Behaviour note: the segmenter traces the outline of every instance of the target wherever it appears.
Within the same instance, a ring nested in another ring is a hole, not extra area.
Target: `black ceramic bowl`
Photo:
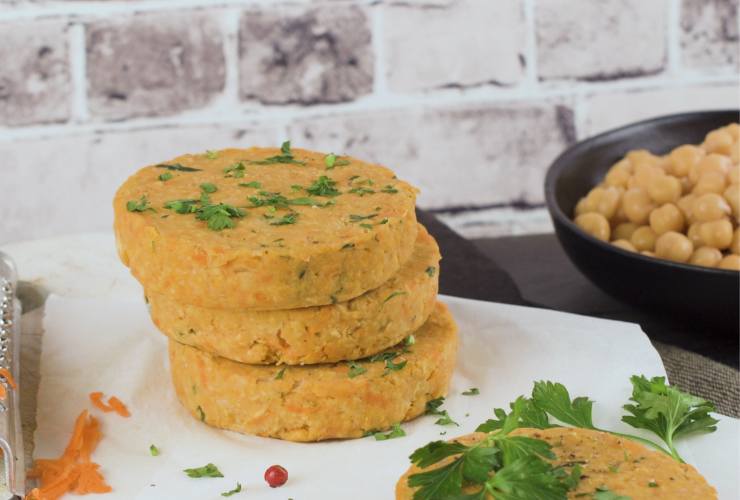
[[[650,119],[600,134],[575,144],[558,157],[548,171],[545,183],[546,201],[558,239],[571,260],[593,283],[617,299],[651,310],[667,312],[676,316],[691,316],[724,328],[734,328],[736,336],[740,306],[740,273],[734,271],[700,267],[653,258],[623,250],[593,237],[581,230],[572,220],[575,204],[601,181],[610,167],[632,149],[646,149],[657,154],[663,154],[682,144],[697,144],[702,142],[707,132],[738,120],[738,110],[728,110],[679,114]]]

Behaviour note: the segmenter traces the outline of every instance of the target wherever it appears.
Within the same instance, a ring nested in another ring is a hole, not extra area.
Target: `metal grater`
[[[9,256],[0,252],[0,367],[8,369],[18,384],[20,384],[20,331],[21,308],[20,302],[16,296],[17,275],[14,263]],[[13,390],[4,380],[0,380],[6,386],[7,392],[6,400],[0,401],[0,447],[3,453],[5,480],[7,487],[11,494],[23,498],[25,494],[25,479],[24,452],[20,416],[19,389]]]

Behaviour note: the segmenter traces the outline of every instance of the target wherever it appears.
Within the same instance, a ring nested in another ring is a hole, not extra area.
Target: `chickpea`
[[[740,255],[731,254],[724,257],[719,263],[718,267],[722,269],[726,269],[731,270],[740,271]]]
[[[639,226],[637,224],[630,222],[624,222],[618,224],[613,228],[611,237],[615,240],[629,240],[634,232]]]
[[[590,203],[587,197],[585,197],[580,199],[576,206],[574,210],[575,215],[578,216],[587,213],[596,211],[592,203]]]
[[[603,188],[599,187],[592,190],[589,196],[593,198],[592,204],[593,203],[596,211],[608,219],[614,217],[621,200],[622,192],[621,188],[612,187]]]
[[[733,227],[729,220],[725,219],[721,219],[702,223],[701,223],[698,230],[700,239],[705,245],[723,250],[729,248],[733,238]]]
[[[654,205],[651,200],[647,192],[643,188],[635,187],[626,191],[622,199],[625,214],[630,221],[639,224],[644,224],[648,219],[650,212],[654,209]]]
[[[645,250],[647,251],[644,251],[640,252],[642,255],[655,258],[656,256],[654,252]]]
[[[697,164],[705,155],[705,151],[697,146],[691,145],[683,145],[673,149],[669,155],[669,157],[671,164],[670,172],[677,177],[684,177],[688,175],[692,167]]]
[[[682,185],[678,178],[668,175],[656,176],[647,186],[647,191],[652,200],[659,204],[670,203],[674,203],[681,197],[682,191]]]
[[[609,241],[610,231],[610,227],[606,218],[601,214],[593,212],[580,215],[575,219],[575,223],[582,229],[589,234],[603,241]]]
[[[605,182],[608,186],[621,187],[626,188],[631,175],[632,168],[628,160],[624,159],[618,162],[610,168],[605,178]]]
[[[716,172],[706,172],[700,176],[697,182],[693,188],[692,193],[699,195],[710,193],[721,193],[724,191],[726,184],[726,176]]]
[[[679,178],[679,180],[681,184],[682,190],[682,194],[685,195],[690,193],[693,188],[693,186],[688,177],[684,177]]]
[[[740,255],[740,226],[734,230],[733,237],[729,250],[733,254]]]
[[[683,214],[687,222],[693,222],[693,205],[696,195],[692,194],[688,194],[679,199],[676,204]]]
[[[699,229],[702,223],[700,222],[695,222],[690,225],[687,233],[687,237],[691,240],[695,247],[702,246],[704,244],[699,232]]]
[[[644,251],[654,251],[657,235],[650,226],[641,226],[634,231],[630,239],[630,241],[637,250]]]
[[[740,164],[738,164],[738,160],[732,159],[735,163],[730,169],[728,176],[728,182],[731,184],[740,184]]]
[[[634,181],[632,186],[630,186],[628,181],[628,187],[640,187],[646,189],[658,179],[666,176],[665,172],[656,165],[646,163],[642,163],[635,166],[633,177]]]
[[[707,267],[716,267],[722,259],[722,254],[718,249],[710,247],[704,246],[703,247],[697,248],[691,256],[689,262],[695,265]]]
[[[737,142],[740,138],[740,124],[736,123],[731,123],[724,127],[725,130],[729,133],[733,140],[733,141]]]
[[[628,251],[635,252],[637,251],[633,244],[625,239],[619,239],[612,242],[613,245],[620,248]]]
[[[650,226],[657,235],[661,235],[667,232],[672,231],[680,232],[684,229],[685,221],[682,213],[676,205],[668,203],[651,212],[649,218]]]
[[[706,135],[705,140],[702,146],[704,149],[711,153],[717,153],[729,155],[733,142],[733,138],[730,132],[725,128],[721,128],[710,132]]]
[[[725,156],[717,154],[710,154],[700,160],[689,172],[689,178],[692,183],[696,184],[702,175],[709,172],[715,172],[726,176],[730,169],[730,159]]]
[[[734,216],[736,220],[740,220],[740,184],[731,184],[724,192],[724,198],[731,208]]]
[[[730,206],[724,198],[718,194],[714,193],[707,193],[695,198],[691,208],[691,217],[697,221],[706,222],[720,219],[729,214],[731,210]]]
[[[655,246],[655,253],[657,257],[679,262],[687,262],[693,252],[693,243],[684,235],[676,232],[670,231],[658,237]]]
[[[731,160],[734,165],[738,165],[740,162],[740,142],[735,142],[732,147],[729,156]]]

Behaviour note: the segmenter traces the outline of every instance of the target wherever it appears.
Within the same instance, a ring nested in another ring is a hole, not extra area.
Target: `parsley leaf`
[[[200,405],[196,407],[196,410],[197,412],[201,421],[205,423],[206,417],[205,413]]]
[[[506,427],[507,432],[519,427],[527,427],[543,429],[553,427],[549,423],[547,414],[542,410],[535,406],[532,400],[521,396],[515,401],[510,403],[511,413],[507,414],[505,410],[500,408],[494,409],[494,413],[497,419],[490,419],[477,427],[476,432],[491,432]]]
[[[192,478],[217,477],[224,477],[215,464],[209,463],[202,467],[195,468],[185,469],[184,470],[188,477]]]
[[[276,220],[271,221],[269,224],[271,225],[278,226],[296,224],[299,214],[295,212],[292,212],[287,214]]]
[[[443,396],[438,398],[427,401],[425,408],[425,415],[432,415],[441,417],[435,421],[435,424],[440,425],[454,425],[459,426],[459,424],[452,419],[449,415],[447,410],[442,410],[441,407],[443,404],[445,399]]]
[[[193,199],[182,199],[180,200],[172,200],[165,203],[164,208],[172,210],[179,214],[193,213],[197,211],[198,207],[199,200]]]
[[[355,194],[356,194],[361,197],[365,196],[367,194],[373,194],[376,192],[372,189],[366,188],[362,186],[358,186],[360,187],[355,187],[349,190],[348,193]]]
[[[333,153],[330,153],[324,157],[324,162],[327,170],[330,170],[338,166],[345,166],[350,164],[350,161],[339,157]]]
[[[485,488],[496,499],[512,499],[565,499],[569,487],[554,473],[551,465],[535,456],[529,455],[515,460],[505,465],[486,481]]]
[[[353,361],[349,361],[348,364],[349,368],[348,375],[349,378],[354,378],[367,372],[367,369]]]
[[[595,429],[592,420],[592,408],[593,402],[586,397],[577,397],[571,401],[570,396],[566,388],[561,384],[548,381],[535,382],[532,397],[535,405],[560,421],[577,427],[589,429]]]
[[[317,196],[332,197],[342,194],[335,187],[337,183],[328,177],[322,175],[308,187],[305,189],[309,194]]]
[[[211,183],[202,183],[200,186],[201,190],[206,193],[211,194],[217,191],[217,188],[215,184]]]
[[[257,181],[252,181],[248,183],[239,183],[238,185],[241,187],[257,188],[258,189],[262,187],[261,183]]]
[[[479,389],[475,387],[473,387],[466,391],[462,392],[462,395],[471,396],[475,395],[479,395],[480,393]]]
[[[225,177],[242,178],[244,177],[246,168],[243,162],[239,161],[241,162],[236,162],[226,167],[224,170]]]
[[[172,171],[189,172],[194,172],[203,170],[197,168],[184,166],[178,163],[179,164],[159,164],[154,167],[157,168],[164,169]]]
[[[205,154],[204,155],[207,159],[214,160],[212,159],[217,159],[218,155],[218,152],[216,151],[210,150],[206,150]]]
[[[251,161],[251,163],[256,164],[262,165],[279,164],[281,163],[286,164],[299,164],[303,165],[305,162],[294,159],[291,149],[291,145],[290,141],[284,141],[281,146],[281,154],[270,157],[260,160]]]
[[[168,171],[163,173],[158,176],[158,180],[162,181],[163,182],[167,181],[173,178],[173,174],[172,173]]]
[[[279,380],[283,379],[286,368],[284,367],[277,372],[274,378],[274,379]]]
[[[284,196],[277,192],[261,191],[257,194],[261,197],[251,196],[247,199],[251,202],[253,207],[272,206],[276,208],[287,208],[289,205],[289,200]]]
[[[220,231],[227,228],[233,228],[235,224],[232,218],[240,218],[244,216],[244,211],[227,204],[219,203],[206,205],[196,210],[196,219],[206,221],[208,228],[215,231]]]
[[[632,500],[632,498],[628,496],[623,496],[612,492],[607,486],[597,487],[592,499],[596,500]]]
[[[436,273],[436,268],[432,266],[428,266],[425,271],[428,276],[433,278]]]
[[[155,456],[155,457],[160,455],[160,451],[153,443],[149,448],[151,456]]]
[[[394,423],[390,431],[386,432],[376,432],[372,434],[376,441],[382,441],[390,439],[398,438],[406,436],[405,431],[401,428],[400,423]]]
[[[140,199],[137,201],[132,200],[127,202],[126,207],[129,212],[136,212],[155,211],[151,206],[146,196],[142,195]]]
[[[398,193],[398,190],[396,189],[391,185],[385,185],[381,190],[381,192],[389,194],[393,194]]]
[[[235,488],[229,491],[221,493],[221,496],[225,497],[229,497],[233,495],[242,491],[242,484],[237,482],[237,484]]]
[[[630,399],[636,404],[626,404],[623,408],[633,415],[622,416],[622,420],[633,427],[646,429],[656,434],[667,444],[672,456],[679,461],[683,461],[677,451],[674,444],[675,439],[692,434],[715,432],[718,421],[708,414],[715,411],[715,406],[707,400],[685,393],[674,387],[666,385],[664,377],[655,377],[648,379],[643,376],[632,376],[633,393]]]

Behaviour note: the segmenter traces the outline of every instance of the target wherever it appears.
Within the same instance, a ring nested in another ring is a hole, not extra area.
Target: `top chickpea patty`
[[[282,149],[267,148],[233,149],[183,156],[139,170],[120,187],[114,199],[115,229],[119,254],[134,276],[148,289],[174,298],[183,303],[209,308],[271,310],[323,305],[351,299],[384,283],[412,254],[417,231],[414,207],[417,189],[397,179],[390,169],[348,157],[335,157],[304,150],[291,150],[285,143]]]

